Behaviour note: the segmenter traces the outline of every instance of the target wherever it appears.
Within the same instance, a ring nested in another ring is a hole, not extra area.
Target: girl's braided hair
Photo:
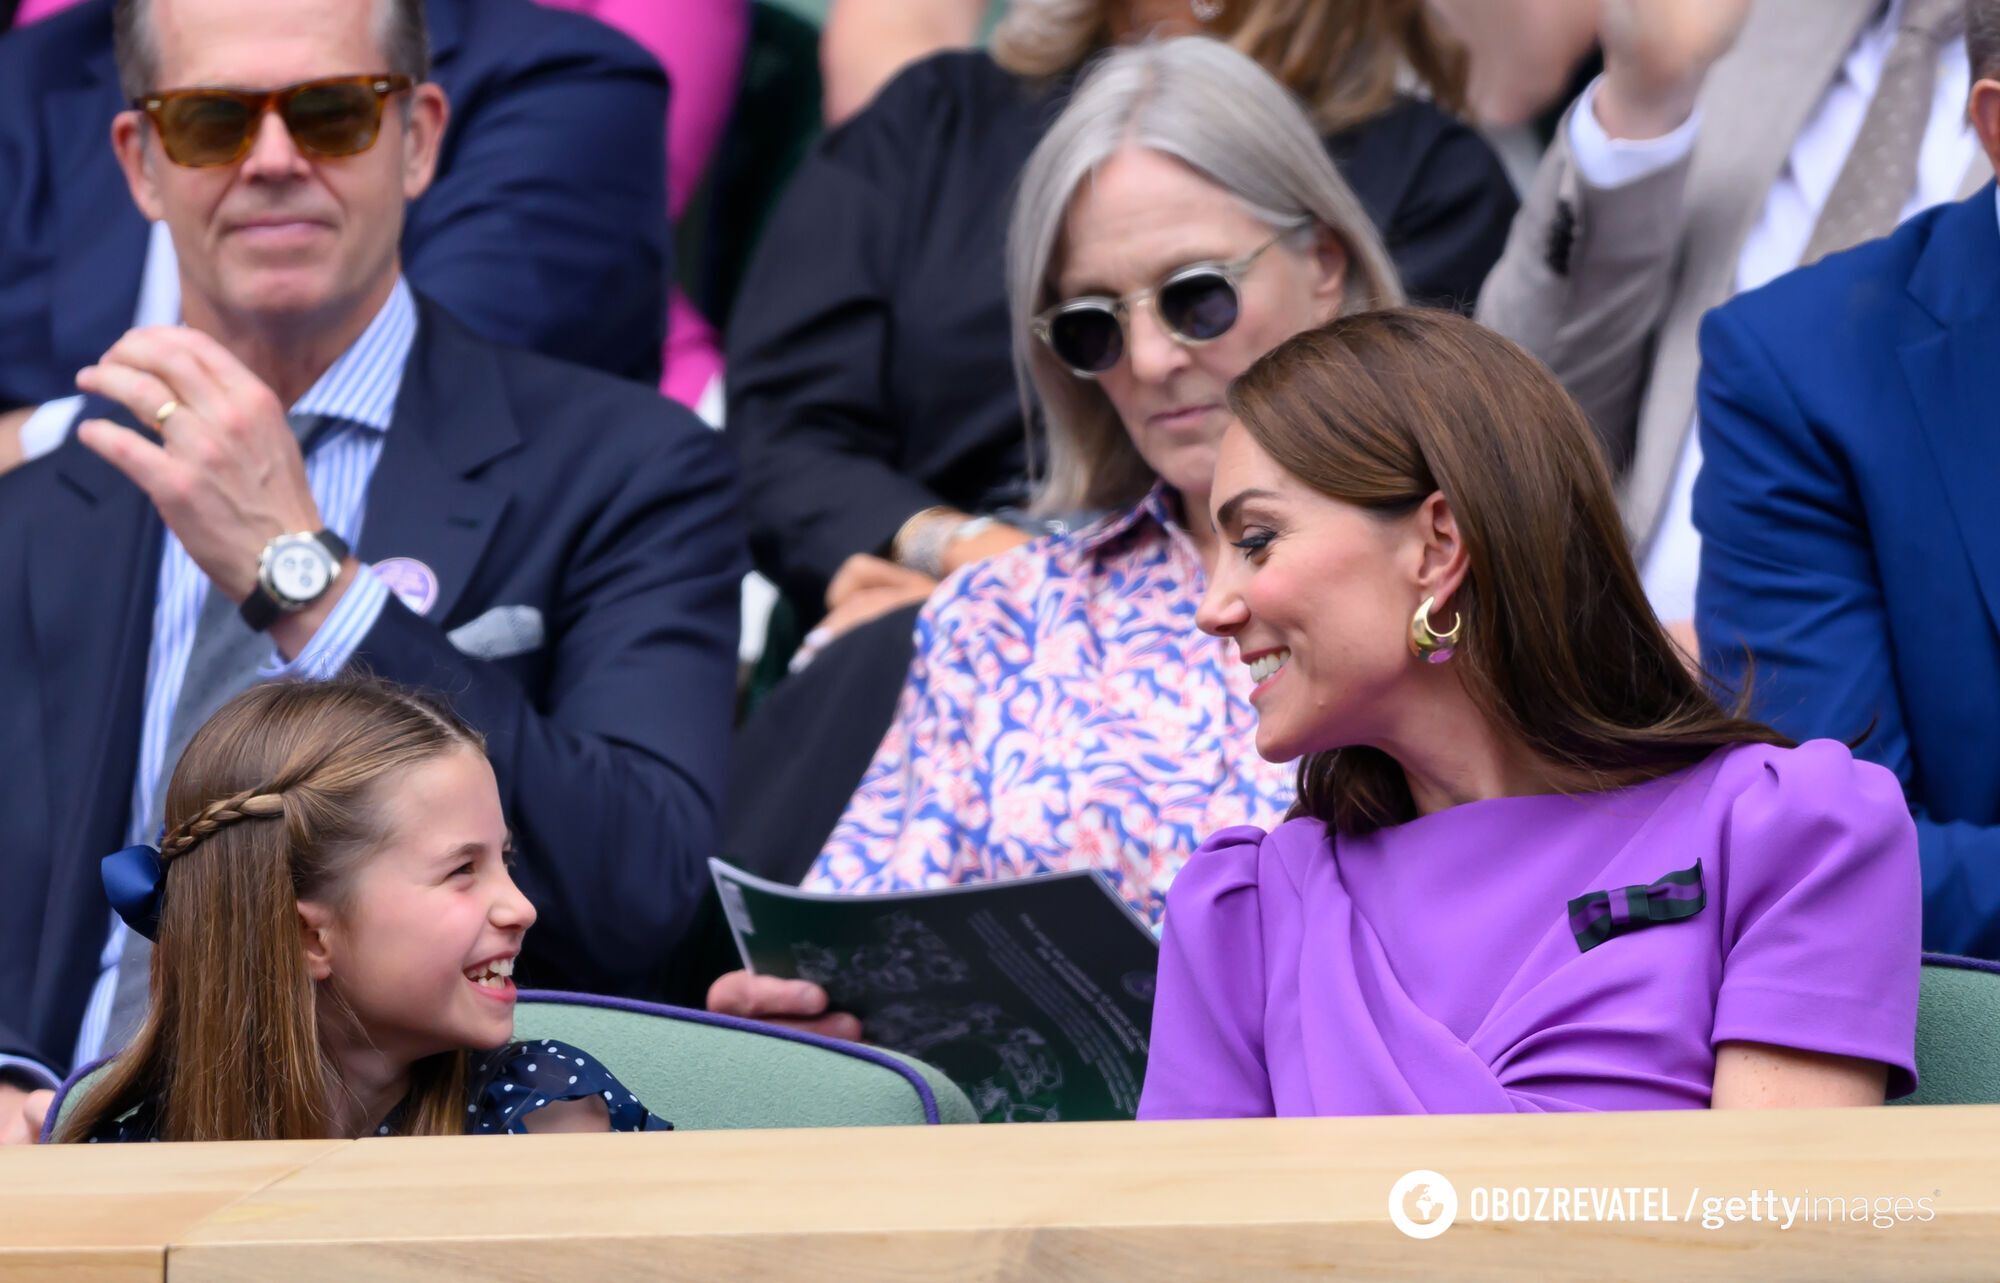
[[[251,789],[212,803],[165,835],[160,848],[160,859],[164,865],[186,854],[223,827],[248,819],[282,818],[284,814],[284,797],[282,793]]]

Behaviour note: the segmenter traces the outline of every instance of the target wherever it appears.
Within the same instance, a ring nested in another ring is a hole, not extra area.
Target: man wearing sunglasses
[[[96,865],[108,851],[157,838],[165,779],[194,728],[231,695],[269,676],[325,677],[351,664],[443,693],[486,737],[521,856],[518,878],[552,929],[522,963],[543,982],[607,992],[649,993],[694,906],[712,849],[733,695],[738,583],[748,566],[731,457],[714,433],[648,387],[481,341],[403,279],[398,249],[405,208],[430,184],[448,114],[444,95],[422,75],[423,9],[413,0],[119,0],[119,55],[133,103],[112,132],[131,198],[174,237],[184,324],[132,329],[76,377],[89,400],[79,428],[53,455],[0,478],[0,741],[21,747],[32,767],[0,772],[0,1121],[30,1081],[119,1046],[142,1012],[147,958],[107,914]]]
[[[454,106],[435,181],[405,219],[402,248],[408,278],[482,336],[657,384],[671,258],[663,158],[668,89],[660,66],[646,51],[599,21],[525,0],[424,0],[436,80]],[[107,138],[113,118],[141,91],[175,86],[121,86],[113,50],[113,0],[81,0],[0,35],[0,471],[53,447],[70,425],[59,407],[38,418],[24,442],[18,426],[35,408],[73,393],[73,376],[136,322],[178,319],[179,303],[172,242],[161,228],[150,229],[130,200]]]

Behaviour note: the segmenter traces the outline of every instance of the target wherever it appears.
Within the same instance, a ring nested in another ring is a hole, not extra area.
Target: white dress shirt
[[[1739,254],[1734,287],[1737,292],[1756,288],[1797,267],[1844,163],[1859,134],[1896,35],[1905,0],[1890,0],[1883,13],[1858,36],[1836,77],[1798,135]],[[1941,49],[1933,99],[1913,186],[1899,214],[1903,219],[1955,198],[1979,152],[1979,142],[1964,118],[1970,79],[1965,42],[1961,37]],[[1692,490],[1701,462],[1697,431],[1689,428],[1661,520],[1641,570],[1647,594],[1663,621],[1692,618],[1701,542],[1691,518]],[[1607,188],[1629,183],[1685,159],[1693,147],[1699,121],[1692,119],[1667,136],[1646,140],[1611,140],[1595,116],[1595,82],[1571,117],[1569,140],[1579,174],[1594,187]]]

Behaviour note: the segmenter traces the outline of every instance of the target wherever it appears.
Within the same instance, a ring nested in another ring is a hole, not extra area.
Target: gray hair
[[[1041,408],[1047,443],[1046,467],[1039,479],[1034,508],[1045,515],[1127,505],[1141,496],[1155,480],[1101,388],[1070,373],[1031,333],[1032,318],[1050,303],[1057,248],[1072,197],[1100,166],[1126,146],[1142,147],[1176,159],[1236,197],[1253,217],[1277,230],[1327,228],[1343,243],[1348,259],[1342,307],[1345,313],[1398,304],[1404,297],[1392,263],[1367,214],[1332,162],[1298,102],[1252,59],[1217,40],[1188,37],[1119,48],[1105,55],[1088,74],[1032,154],[1023,173],[1008,235],[1007,280],[1015,371],[1027,421]]]
[[[156,83],[159,73],[159,49],[151,18],[151,0],[116,0],[114,11],[114,49],[121,90],[127,103],[166,88]],[[389,72],[407,75],[419,83],[430,78],[430,53],[424,0],[376,0],[377,41],[387,60]],[[358,73],[380,70],[372,68],[356,69]]]

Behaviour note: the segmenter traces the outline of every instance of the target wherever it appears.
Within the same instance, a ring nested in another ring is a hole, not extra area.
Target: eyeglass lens
[[[1227,278],[1218,272],[1203,272],[1181,278],[1164,287],[1158,295],[1159,312],[1165,324],[1183,338],[1196,341],[1208,341],[1221,336],[1235,324],[1239,315],[1239,302],[1236,291]]]
[[[1120,321],[1108,307],[1093,306],[1062,312],[1050,321],[1049,346],[1070,368],[1093,373],[1103,372],[1115,366],[1122,355],[1123,339]]]
[[[328,156],[348,155],[363,150],[374,142],[380,118],[380,99],[369,85],[349,83],[305,86],[281,101],[281,112],[292,135],[304,148]]]

